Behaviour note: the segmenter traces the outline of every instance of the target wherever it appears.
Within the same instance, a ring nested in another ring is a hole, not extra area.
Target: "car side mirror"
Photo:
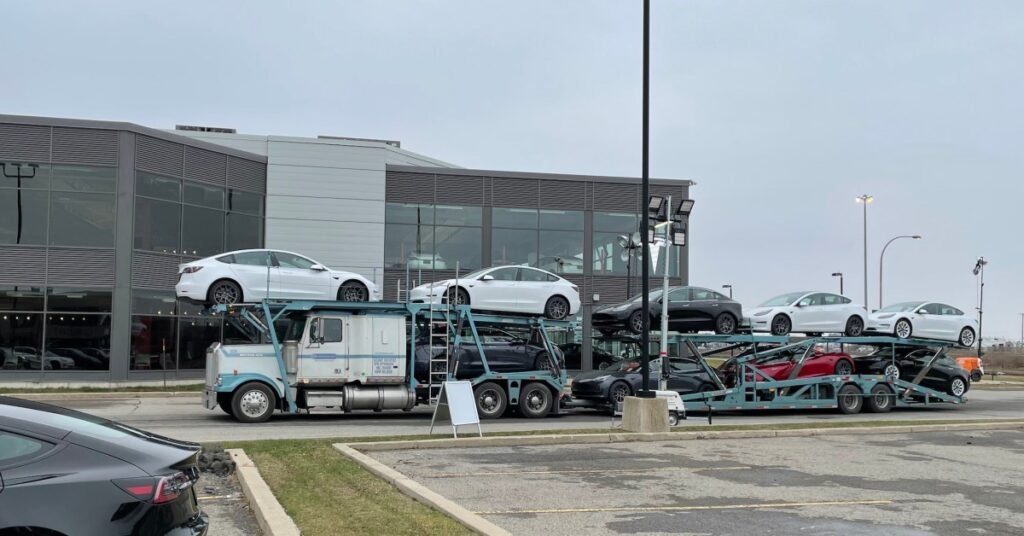
[[[310,270],[317,271],[327,271],[326,267],[320,264],[315,264],[310,267]]]
[[[928,314],[928,311],[924,309],[921,309],[916,312],[919,314],[925,315]]]
[[[494,280],[494,277],[493,276],[488,274],[481,277],[481,281],[490,281]]]

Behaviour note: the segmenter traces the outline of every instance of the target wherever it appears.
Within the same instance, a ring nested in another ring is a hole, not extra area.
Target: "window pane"
[[[418,229],[416,225],[396,224],[390,224],[385,225],[385,265],[389,267],[404,267],[408,261],[410,269],[433,269],[433,261],[432,257],[433,247],[432,227],[422,227]]]
[[[679,263],[680,247],[676,246],[672,246],[667,249],[664,246],[652,245],[652,255],[654,254],[655,248],[659,248],[657,260],[653,274],[655,276],[663,276],[665,267],[667,262],[671,262],[671,266],[670,277],[677,277],[679,273]],[[640,250],[636,250],[637,258],[639,258]],[[671,257],[671,261],[667,260]]]
[[[507,281],[515,281],[518,277],[519,268],[513,267],[507,267],[493,270],[487,274],[494,278],[494,280]]]
[[[279,266],[287,268],[310,269],[315,263],[311,260],[294,254],[282,252],[275,252],[275,256],[278,262]]]
[[[175,329],[176,319],[172,317],[150,316],[132,316],[132,328],[130,369],[135,370],[172,369],[176,368],[175,349]]]
[[[141,198],[137,198],[136,203],[134,237],[134,247],[137,249],[167,253],[177,253],[180,248],[179,240],[181,207],[180,203]]]
[[[174,291],[165,291],[145,289],[132,289],[132,314],[157,315],[174,315],[176,311],[176,306],[177,300]]]
[[[44,291],[41,287],[15,286],[0,286],[0,311],[42,311]]]
[[[439,205],[435,207],[435,225],[479,226],[482,224],[482,208],[470,206],[445,206]]]
[[[40,313],[6,313],[0,313],[0,366],[6,370],[39,370],[41,366],[40,350],[42,346],[43,320],[44,316]]]
[[[263,196],[257,194],[235,190],[229,190],[228,195],[228,210],[234,212],[240,212],[258,216],[262,215],[263,203]]]
[[[46,244],[47,226],[48,192],[32,190],[0,189],[0,243],[7,244],[30,244],[39,245]]]
[[[593,212],[593,220],[594,230],[598,231],[626,233],[639,231],[638,222],[639,218],[637,214],[633,213],[615,213]]]
[[[389,224],[393,223],[422,224],[432,225],[434,214],[432,205],[417,204],[387,203],[386,208],[385,221]]]
[[[136,195],[144,196],[172,201],[181,201],[181,180],[173,178],[161,176],[139,171],[136,171]]]
[[[49,449],[50,444],[27,437],[6,432],[0,432],[0,462],[9,463],[13,463],[19,459],[26,459],[36,456]]]
[[[47,315],[46,342],[44,356],[48,370],[109,370],[110,326],[110,315],[53,313]]]
[[[115,195],[103,194],[64,192],[55,192],[50,195],[50,243],[55,245],[108,247],[114,247]]]
[[[49,288],[47,311],[78,312],[111,312],[111,290],[106,289]]]
[[[528,268],[520,268],[520,280],[528,282],[543,282],[547,281],[548,274],[542,271]]]
[[[342,320],[335,318],[324,318],[322,323],[323,327],[323,342],[327,343],[336,342],[342,342]]]
[[[0,169],[0,188],[44,189],[48,188],[50,172],[50,166],[47,164],[26,164],[17,169],[12,163],[4,162],[7,165]],[[19,180],[18,175],[22,178]]]
[[[52,165],[51,188],[55,190],[64,190],[114,193],[116,189],[116,180],[117,172],[116,168],[109,167]]]
[[[496,227],[530,229],[536,229],[538,226],[538,211],[534,209],[502,208],[492,208],[492,226]]]
[[[234,254],[235,264],[254,266],[264,266],[273,265],[270,252],[263,250],[265,251],[252,251]]]
[[[256,248],[262,247],[262,222],[261,217],[232,213],[227,214],[227,233],[226,250],[236,250]]]
[[[185,203],[223,210],[225,202],[225,192],[223,188],[202,185],[185,181],[183,188],[183,198]]]
[[[540,256],[538,267],[558,274],[583,274],[583,233],[576,231],[541,231],[540,236]]]
[[[203,257],[214,255],[224,251],[224,237],[225,215],[224,211],[195,207],[186,205],[182,207],[182,254]]]
[[[497,229],[492,229],[492,264],[497,265],[522,264],[536,265],[538,256],[538,234],[536,230]]]
[[[441,269],[442,263],[448,269],[455,269],[457,264],[460,270],[476,269],[481,267],[481,240],[482,232],[479,227],[450,227],[434,226],[434,234],[435,268]]]
[[[631,255],[626,254],[624,249],[619,244],[620,233],[602,233],[594,232],[593,273],[600,274],[627,275],[627,267],[634,276],[639,268],[640,248],[630,251]]]
[[[584,224],[583,211],[540,210],[540,227],[543,229],[558,229],[579,231],[583,231]]]
[[[183,318],[179,322],[180,341],[179,346],[179,369],[205,369],[206,350],[212,343],[221,341],[221,321],[214,319],[202,319],[198,318],[188,319]]]

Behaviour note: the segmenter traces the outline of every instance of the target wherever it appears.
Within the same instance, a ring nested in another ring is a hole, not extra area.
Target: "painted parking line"
[[[718,505],[686,506],[646,506],[593,508],[545,509],[511,510],[493,511],[479,511],[474,513],[480,515],[546,514],[596,513],[609,512],[661,512],[754,509],[819,507],[840,506],[871,505],[884,505],[893,504],[892,500],[852,500],[848,501],[787,502],[783,503],[761,503]]]
[[[458,478],[471,477],[475,478],[493,476],[528,475],[559,474],[639,474],[655,472],[678,471],[698,472],[703,471],[736,470],[744,470],[753,468],[749,466],[729,466],[725,467],[691,468],[667,467],[659,467],[643,469],[611,469],[577,470],[572,469],[564,470],[526,471],[486,472],[444,473],[435,473],[424,475],[424,478]]]

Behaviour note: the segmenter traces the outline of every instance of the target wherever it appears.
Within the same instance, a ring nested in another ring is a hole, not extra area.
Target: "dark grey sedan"
[[[669,330],[683,332],[712,331],[722,334],[731,334],[737,332],[743,317],[741,304],[719,293],[705,288],[695,287],[669,287],[667,307]],[[624,302],[599,308],[593,312],[592,321],[593,327],[606,336],[622,330],[636,334],[641,332],[643,316],[641,294]],[[651,319],[651,329],[659,329],[663,304],[662,292],[660,289],[649,293],[649,315]]]
[[[616,362],[605,369],[581,373],[572,379],[571,390],[573,399],[602,403],[617,403],[634,394],[641,388],[642,376],[639,371],[639,362],[635,359],[631,358]],[[670,368],[668,383],[668,389],[683,394],[712,391],[718,387],[714,380],[693,358],[672,357],[669,362]],[[661,361],[654,356],[650,360],[649,386],[657,388],[661,373]]]

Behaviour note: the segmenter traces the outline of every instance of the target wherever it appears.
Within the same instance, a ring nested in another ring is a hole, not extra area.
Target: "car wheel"
[[[846,323],[845,331],[845,335],[849,337],[858,337],[862,335],[864,331],[864,321],[858,316],[851,316]]]
[[[617,404],[624,403],[625,398],[632,395],[632,389],[627,382],[619,381],[613,384],[609,389],[609,400],[613,405]]]
[[[723,313],[718,316],[715,322],[715,332],[719,334],[728,335],[735,333],[737,325],[736,318],[730,313]]]
[[[835,363],[834,368],[834,374],[842,376],[852,375],[854,370],[854,366],[849,360],[845,359],[840,359]]]
[[[241,288],[235,282],[228,280],[222,280],[214,283],[210,288],[208,294],[208,302],[212,304],[221,305],[230,305],[243,302],[243,294]]]
[[[670,412],[669,411],[668,420],[668,424],[671,426],[675,426],[679,423],[679,418],[678,414],[674,411]]]
[[[563,296],[553,296],[547,302],[544,311],[545,316],[551,319],[558,320],[562,320],[569,316],[570,308],[568,301]]]
[[[448,293],[448,302],[457,305],[470,305],[470,297],[468,293],[465,289],[461,288],[456,288],[454,289],[450,289]]]
[[[246,423],[256,423],[268,421],[272,415],[276,405],[276,396],[267,385],[259,382],[250,382],[237,389],[232,398],[232,414],[238,421]]]
[[[909,320],[905,319],[899,319],[894,326],[894,334],[899,338],[903,339],[910,338],[913,332],[911,324]]]
[[[771,324],[771,334],[778,336],[788,335],[791,331],[792,325],[789,317],[783,314],[779,314],[774,317]]]
[[[474,393],[479,414],[482,419],[495,419],[501,417],[506,411],[508,404],[507,394],[501,386],[493,382],[484,382],[475,388]]]
[[[534,382],[527,384],[520,393],[519,400],[519,406],[520,412],[524,417],[531,418],[537,418],[547,416],[552,408],[553,398],[551,391],[543,384]]]
[[[981,381],[983,376],[981,370],[977,369],[974,369],[971,373],[971,381],[974,382]]]
[[[837,397],[838,406],[841,413],[846,414],[856,414],[860,412],[863,406],[863,402],[862,391],[856,386],[852,384],[846,384],[839,391]]]
[[[947,391],[951,395],[959,397],[963,396],[967,391],[967,381],[963,378],[959,377],[955,377],[950,380]]]
[[[598,364],[598,370],[605,370],[610,364],[611,363],[603,361]]]
[[[643,312],[639,310],[631,314],[628,321],[628,326],[630,331],[635,334],[639,334],[642,333],[643,325]]]
[[[549,358],[548,353],[542,351],[535,357],[533,370],[546,371],[550,370],[551,366]]]
[[[870,390],[870,395],[867,399],[867,411],[875,413],[882,413],[890,411],[895,404],[893,392],[888,386],[882,385],[877,385]]]
[[[973,329],[969,327],[964,327],[960,332],[958,341],[961,346],[966,347],[972,347],[976,341],[975,334]]]
[[[360,282],[356,281],[347,281],[338,289],[338,301],[347,302],[367,302],[369,298],[368,288]]]
[[[898,367],[894,364],[889,364],[883,369],[883,374],[888,381],[893,382],[900,379],[900,371]]]

